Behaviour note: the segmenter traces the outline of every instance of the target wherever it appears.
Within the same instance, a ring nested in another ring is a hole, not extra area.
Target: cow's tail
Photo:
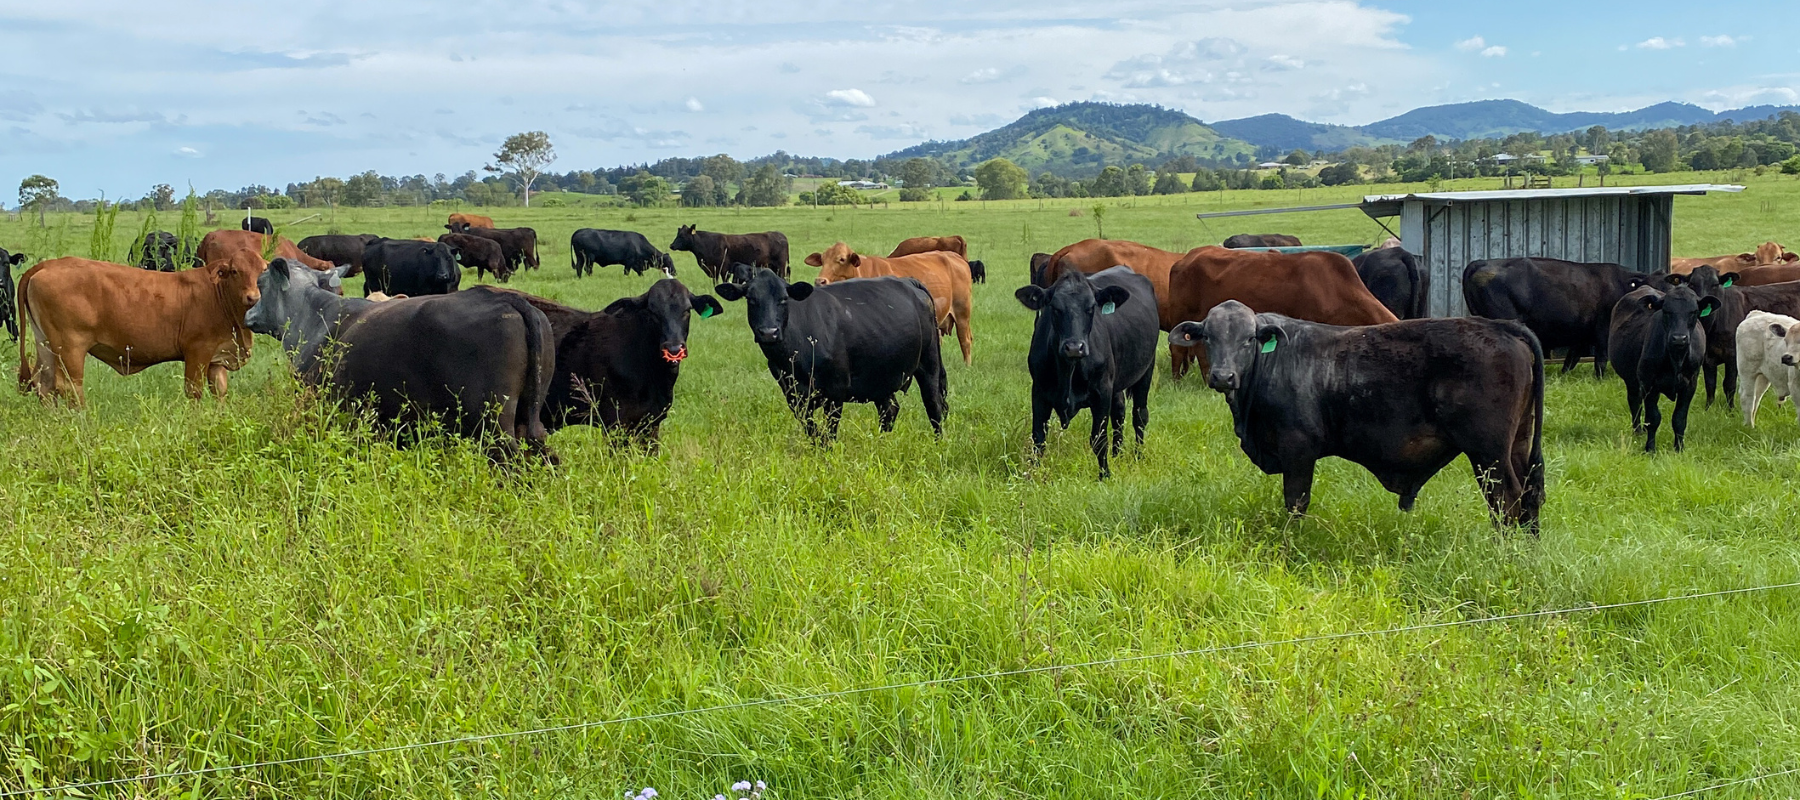
[[[1405,254],[1404,258],[1408,263],[1414,277],[1414,289],[1412,301],[1412,306],[1409,310],[1409,319],[1423,319],[1429,316],[1429,300],[1431,281],[1429,272],[1419,266],[1417,259],[1410,254]]]
[[[17,314],[8,316],[12,321],[9,328],[18,343],[20,363],[17,379],[19,392],[28,393],[32,390],[36,368],[34,361],[36,342],[29,310],[27,295],[31,277],[29,272],[17,285],[15,293],[11,295],[11,300],[16,302]],[[10,265],[0,264],[0,271],[4,271],[7,276],[6,280],[11,283]]]
[[[1545,420],[1544,404],[1545,386],[1544,352],[1537,336],[1522,324],[1515,324],[1518,333],[1530,346],[1533,357],[1533,382],[1532,399],[1534,419],[1533,439],[1527,462],[1527,474],[1521,477],[1524,482],[1524,490],[1521,502],[1534,535],[1538,529],[1538,515],[1546,496],[1546,471],[1543,450],[1543,440]]]
[[[524,385],[520,391],[516,414],[530,414],[522,422],[515,416],[515,431],[524,431],[518,437],[530,446],[548,451],[544,441],[548,435],[542,420],[542,411],[546,398],[547,381],[543,365],[545,349],[548,345],[543,332],[549,328],[547,323],[542,329],[534,323],[534,318],[544,318],[543,313],[532,305],[521,295],[515,292],[496,290],[490,293],[513,307],[520,316],[524,326],[527,355]]]

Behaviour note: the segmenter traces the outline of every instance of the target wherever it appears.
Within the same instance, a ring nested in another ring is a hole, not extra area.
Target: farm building
[[[1591,262],[1613,262],[1641,272],[1664,271],[1669,263],[1673,196],[1743,191],[1738,185],[1695,184],[1685,185],[1423,193],[1367,196],[1359,206],[1370,218],[1400,217],[1399,236],[1405,248],[1418,256],[1420,265],[1430,276],[1429,313],[1435,317],[1465,315],[1461,278],[1464,267],[1472,260],[1528,256]]]

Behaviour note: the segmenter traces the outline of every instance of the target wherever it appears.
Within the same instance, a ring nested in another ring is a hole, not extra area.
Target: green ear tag
[[[1708,306],[1701,309],[1699,316],[1702,318],[1709,317],[1713,310],[1711,306]]]
[[[699,316],[703,319],[708,318],[715,313],[712,306],[705,307],[699,312]]]
[[[1262,343],[1260,352],[1264,354],[1271,353],[1277,348],[1277,340],[1273,335]]]
[[[1722,283],[1722,287],[1729,287],[1733,286],[1734,279],[1730,278],[1726,278]]]
[[[1101,314],[1111,314],[1115,312],[1116,308],[1116,304],[1112,302],[1108,302],[1102,305],[1101,310]]]

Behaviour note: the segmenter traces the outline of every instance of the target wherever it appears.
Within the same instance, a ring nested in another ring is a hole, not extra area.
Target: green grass
[[[698,321],[661,455],[611,450],[591,428],[556,434],[561,470],[496,473],[475,446],[444,441],[402,451],[318,409],[293,383],[267,337],[224,402],[184,400],[177,364],[125,378],[89,369],[89,411],[53,409],[16,395],[0,399],[0,790],[339,751],[950,676],[1784,582],[1800,574],[1797,426],[1789,406],[1769,407],[1753,432],[1722,407],[1694,413],[1686,454],[1641,455],[1616,378],[1557,377],[1548,389],[1549,496],[1541,541],[1494,531],[1463,460],[1432,481],[1409,516],[1360,467],[1322,463],[1311,518],[1291,522],[1280,510],[1280,486],[1241,456],[1221,398],[1198,383],[1158,381],[1147,445],[1097,484],[1082,417],[1030,466],[1024,356],[1032,317],[1012,298],[1029,256],[1094,234],[1093,200],[762,210],[494,209],[498,223],[539,229],[545,266],[514,286],[590,309],[649,285],[614,268],[578,282],[567,267],[567,235],[578,226],[637,228],[665,246],[677,225],[788,232],[795,261],[839,238],[875,252],[909,235],[963,233],[992,276],[977,292],[975,366],[951,362],[947,436],[935,441],[912,394],[892,435],[878,434],[872,408],[852,407],[835,448],[814,449],[785,411],[735,303],[720,318]],[[711,797],[736,779],[768,780],[776,797],[1644,798],[1794,765],[1800,746],[1800,598],[1793,590],[1565,617],[1136,663],[693,716],[100,791],[114,797],[612,797],[651,784],[669,798]],[[1245,230],[1291,232],[1315,242],[1376,242],[1387,234],[1353,211],[1198,223],[1198,209],[1338,202],[1381,187],[1107,200],[1106,234],[1180,250]],[[1713,255],[1789,234],[1800,182],[1751,177],[1747,194],[1676,199],[1677,253]],[[425,209],[343,209],[288,232],[436,233],[443,214]],[[92,217],[52,217],[48,233],[0,221],[0,246],[38,256],[86,252]],[[1792,776],[1713,796],[1783,797],[1800,790]],[[127,213],[115,227],[118,253],[142,222]],[[704,285],[685,253],[676,262],[691,287]]]

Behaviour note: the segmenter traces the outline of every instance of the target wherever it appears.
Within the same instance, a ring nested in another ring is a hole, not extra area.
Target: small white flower
[[[731,791],[736,792],[747,792],[752,790],[752,784],[748,781],[738,781],[731,786]]]

